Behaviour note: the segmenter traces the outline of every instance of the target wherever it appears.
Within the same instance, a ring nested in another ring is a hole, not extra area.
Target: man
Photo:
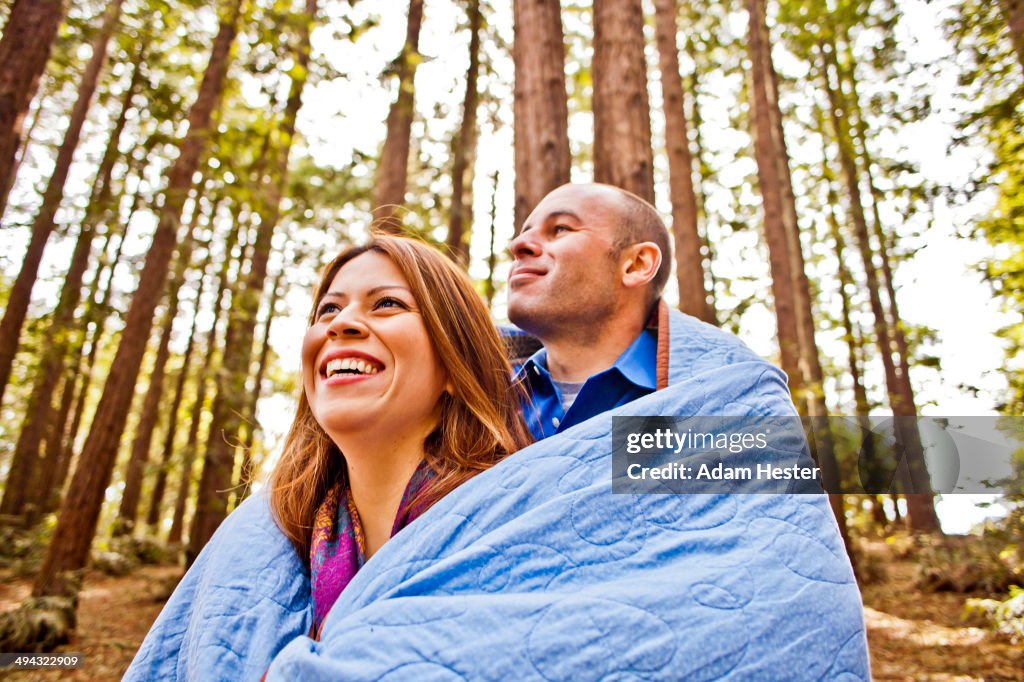
[[[525,381],[534,405],[526,410],[528,426],[539,441],[594,416],[655,391],[657,340],[653,330],[645,331],[671,270],[671,245],[668,231],[654,207],[634,194],[612,186],[598,184],[566,185],[553,190],[536,207],[509,248],[515,260],[509,279],[509,318],[513,323],[538,338],[544,347],[525,362],[518,376]]]

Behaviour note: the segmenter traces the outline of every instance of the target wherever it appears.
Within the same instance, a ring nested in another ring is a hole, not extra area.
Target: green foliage
[[[1018,586],[1012,586],[1009,591],[1009,596],[1006,600],[988,599],[968,599],[965,605],[965,616],[980,615],[998,632],[1007,636],[1014,642],[1024,640],[1024,589]]]
[[[999,332],[1006,343],[1005,371],[1010,389],[999,408],[1004,414],[1017,415],[1024,413],[1024,303],[1024,131],[1024,74],[1013,50],[1007,26],[997,3],[984,0],[963,0],[955,15],[946,21],[946,30],[957,49],[964,112],[961,118],[959,144],[985,144],[991,152],[991,162],[980,168],[971,185],[960,196],[968,200],[983,191],[994,197],[994,205],[988,214],[980,217],[974,228],[994,246],[994,254],[979,265],[997,295],[1001,297],[1012,321]]]

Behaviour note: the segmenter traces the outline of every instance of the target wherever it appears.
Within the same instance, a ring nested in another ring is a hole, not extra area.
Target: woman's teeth
[[[327,364],[325,370],[327,377],[331,377],[337,374],[361,374],[370,375],[378,373],[381,370],[369,362],[355,358],[345,358],[343,359],[332,359]]]

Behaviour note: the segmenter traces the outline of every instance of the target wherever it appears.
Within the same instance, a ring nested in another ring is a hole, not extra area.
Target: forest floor
[[[965,622],[962,615],[965,595],[950,593],[922,593],[913,585],[916,566],[912,559],[898,557],[883,542],[868,544],[865,548],[884,568],[885,578],[862,589],[875,680],[920,682],[1005,681],[1024,679],[1024,648],[990,631]],[[85,653],[85,666],[82,670],[0,672],[0,677],[18,682],[59,680],[96,681],[120,679],[165,599],[168,585],[181,571],[171,566],[145,566],[125,577],[88,575],[80,598],[78,636],[59,651]],[[29,579],[12,579],[0,571],[0,611],[15,607],[29,593]]]

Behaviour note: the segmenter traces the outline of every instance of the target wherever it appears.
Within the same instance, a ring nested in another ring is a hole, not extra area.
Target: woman
[[[296,416],[269,484],[269,495],[255,494],[225,520],[175,591],[147,636],[124,679],[256,679],[265,671],[275,653],[300,634],[318,635],[327,613],[350,580],[390,537],[459,485],[531,441],[519,411],[519,387],[514,386],[501,339],[466,275],[435,249],[411,239],[379,235],[363,246],[349,248],[326,266],[317,288],[302,351],[302,388]]]
[[[363,564],[391,537],[449,491],[529,442],[501,341],[484,306],[465,274],[430,246],[409,239],[383,236],[338,255],[325,269],[317,289],[302,352],[303,393],[279,463],[271,477],[270,503],[279,525],[301,558],[309,560],[313,609],[313,631],[317,633],[336,598]]]

